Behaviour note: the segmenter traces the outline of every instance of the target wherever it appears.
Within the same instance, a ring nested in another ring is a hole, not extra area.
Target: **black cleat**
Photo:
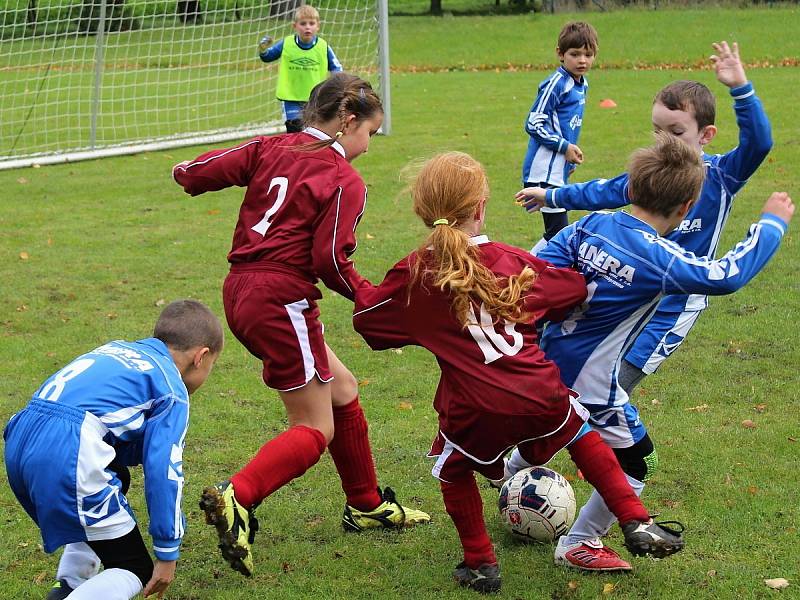
[[[681,551],[685,545],[682,535],[684,527],[681,523],[674,521],[656,523],[651,518],[648,522],[634,521],[622,525],[626,548],[635,556],[643,556],[648,555],[657,558],[662,558]],[[674,525],[680,529],[674,529],[666,525]]]
[[[465,564],[465,561],[458,564],[453,572],[453,576],[456,582],[463,587],[468,587],[482,594],[486,594],[499,592],[501,587],[501,578],[499,564],[483,564],[476,569],[472,569]]]

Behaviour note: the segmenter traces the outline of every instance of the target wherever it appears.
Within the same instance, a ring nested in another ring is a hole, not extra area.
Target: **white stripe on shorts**
[[[296,334],[302,355],[303,361],[305,382],[307,383],[315,376],[315,363],[313,353],[310,346],[308,331],[303,311],[309,308],[309,304],[307,298],[302,300],[284,305]]]

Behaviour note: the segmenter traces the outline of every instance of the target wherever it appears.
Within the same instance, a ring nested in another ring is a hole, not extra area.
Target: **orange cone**
[[[603,99],[598,105],[602,108],[612,108],[617,107],[617,104],[611,99]]]

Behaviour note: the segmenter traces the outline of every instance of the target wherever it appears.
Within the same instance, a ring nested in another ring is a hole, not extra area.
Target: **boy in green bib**
[[[295,33],[272,45],[273,40],[268,34],[263,37],[259,45],[259,56],[263,62],[271,62],[280,59],[276,95],[277,99],[282,102],[283,115],[287,133],[303,131],[302,111],[309,98],[311,90],[319,83],[325,80],[330,72],[342,71],[342,66],[328,43],[317,35],[320,27],[320,20],[318,11],[310,5],[302,5],[295,13],[293,27]]]

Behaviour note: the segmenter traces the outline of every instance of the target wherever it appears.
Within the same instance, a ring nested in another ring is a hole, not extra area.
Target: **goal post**
[[[258,57],[258,42],[265,33],[278,40],[292,33],[292,18],[299,0],[0,0],[0,169],[73,161],[250,137],[284,131],[280,102],[275,97],[278,62],[264,63]],[[346,70],[370,81],[383,99],[386,115],[383,132],[388,134],[391,126],[391,104],[389,92],[388,0],[314,0],[321,17],[320,36],[327,41]]]

